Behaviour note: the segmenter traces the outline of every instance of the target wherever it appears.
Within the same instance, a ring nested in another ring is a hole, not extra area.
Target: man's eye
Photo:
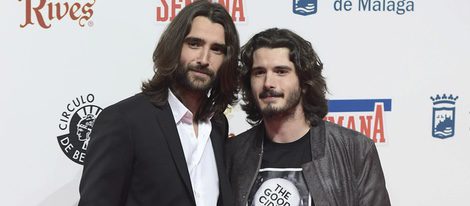
[[[190,38],[186,38],[184,41],[188,46],[188,47],[192,48],[196,48],[201,46],[202,44],[202,43],[201,39],[189,37]]]
[[[257,76],[261,75],[265,73],[263,70],[254,70],[253,72],[252,70],[252,75]]]
[[[212,51],[216,54],[217,54],[221,55],[226,53],[226,51],[225,47],[221,46],[215,46],[211,48]]]
[[[199,46],[199,43],[196,41],[188,41],[187,43],[189,47],[194,48]]]
[[[289,72],[286,70],[277,70],[276,73],[282,75],[286,74]]]

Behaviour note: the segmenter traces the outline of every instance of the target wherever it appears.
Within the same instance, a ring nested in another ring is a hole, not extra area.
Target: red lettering
[[[48,6],[48,11],[53,11],[54,7],[53,9],[53,4],[50,3],[46,6]],[[48,17],[49,19],[53,19],[54,18],[53,13],[54,12],[48,12]],[[60,8],[60,5],[58,2],[59,6]]]
[[[25,4],[25,13],[26,17],[25,22],[24,24],[20,24],[20,27],[23,28],[27,25],[29,24],[35,24],[33,23],[32,23],[31,12],[31,0],[27,0]],[[22,0],[18,0],[20,1]]]
[[[231,13],[233,21],[236,21],[236,13],[238,13],[238,21],[244,22],[245,20],[244,12],[243,1],[241,0],[234,0],[233,5],[232,13]]]
[[[177,4],[176,1],[177,0],[172,0],[172,5],[171,3],[172,7],[170,21],[171,21],[175,18],[176,14],[177,14],[176,9],[181,9],[181,4]],[[180,1],[181,3],[181,0]]]
[[[26,0],[26,17],[25,24],[19,26],[22,28],[23,28],[29,24],[34,24],[32,21],[32,12],[34,11],[36,18],[41,27],[45,28],[49,28],[51,27],[50,23],[48,26],[45,22],[43,18],[42,14],[40,10],[45,6],[45,0],[41,0],[38,6],[34,8],[33,8],[31,4],[31,0]],[[18,0],[20,1],[22,0]]]
[[[65,2],[64,4],[65,8],[65,12],[61,13],[61,10],[62,8],[60,3],[57,3],[55,4],[56,8],[56,16],[58,20],[60,20],[64,18],[68,13],[69,11],[69,7],[68,2]],[[50,14],[54,13],[51,11],[53,11],[52,6],[50,6],[49,14]],[[50,18],[51,21],[54,18]],[[48,5],[52,5],[51,3]]]
[[[157,7],[157,11],[156,9],[157,15],[157,21],[167,21],[168,19],[168,5],[166,1],[167,0],[161,0],[161,1],[163,8],[161,7]],[[163,13],[163,15],[161,14]],[[163,9],[163,12],[162,11]]]
[[[179,11],[186,6],[187,6],[195,0],[170,0],[171,3],[166,0],[160,0],[161,5],[156,7],[156,21],[159,22],[172,21],[176,16]],[[227,12],[231,14],[233,21],[238,21],[244,22],[246,18],[245,19],[243,0],[218,0],[217,2],[225,8]],[[237,19],[238,16],[238,20]]]
[[[83,20],[89,20],[93,14],[93,12],[91,8],[97,0],[93,0],[93,3],[87,3],[82,7],[80,3],[76,2],[70,6],[69,2],[61,3],[60,2],[56,3],[48,2],[45,10],[46,0],[40,0],[39,4],[35,7],[33,7],[30,0],[26,0],[25,5],[26,10],[25,17],[25,23],[20,25],[21,28],[23,28],[30,24],[34,24],[33,21],[33,17],[32,13],[34,12],[37,22],[41,27],[47,29],[51,27],[50,23],[45,21],[44,16],[47,16],[48,21],[55,19],[60,20],[68,16],[73,20],[79,20],[78,22],[80,26],[84,26]]]
[[[82,13],[85,15],[82,15],[78,21],[80,26],[83,27],[84,25],[83,21],[82,20],[88,21],[93,15],[93,10],[90,8],[95,4],[96,0],[93,0],[93,3],[86,3],[82,8]]]
[[[324,120],[343,126],[356,131],[360,132],[371,139],[376,143],[385,143],[386,139],[385,135],[384,120],[384,107],[383,103],[377,103],[374,107],[374,114],[368,115],[358,115],[346,116],[342,115],[332,116],[328,116],[324,117]],[[358,116],[360,123],[360,128],[356,128],[356,121]],[[342,124],[344,119],[347,119],[346,126]]]
[[[81,4],[75,3],[70,7],[70,15],[71,19],[76,20],[80,18],[82,16],[80,15],[77,16],[76,13],[77,15],[77,11],[79,11],[81,6],[79,5]]]
[[[170,21],[171,21],[175,18],[177,13],[178,13],[180,9],[181,11],[181,4],[178,4],[177,5],[176,1],[180,1],[178,2],[180,3],[183,1],[181,0],[172,0],[172,7]],[[185,0],[185,6],[187,6],[193,2],[190,0]],[[177,11],[178,8],[178,12]]]
[[[359,117],[360,121],[360,132],[362,133],[366,136],[370,138],[371,126],[371,124],[372,116],[361,116]]]
[[[231,0],[219,0],[218,3],[222,5],[224,7],[225,7],[226,10],[229,11],[230,1]]]
[[[348,121],[347,128],[354,130],[356,130],[355,121],[354,116],[349,116]]]
[[[375,117],[374,126],[373,137],[373,141],[377,143],[377,136],[380,135],[379,143],[384,143],[385,141],[384,129],[383,122],[383,104],[376,104],[374,109]]]
[[[344,116],[340,116],[339,115],[338,120],[339,121],[335,122],[335,118],[332,116],[327,116],[326,119],[328,121],[342,126],[343,124]]]
[[[41,12],[40,10],[44,7],[45,3],[45,0],[41,0],[41,2],[39,6],[35,8],[33,8],[34,11],[38,22],[41,27],[46,28],[50,28],[51,26],[50,24],[46,24],[46,22],[45,22]]]

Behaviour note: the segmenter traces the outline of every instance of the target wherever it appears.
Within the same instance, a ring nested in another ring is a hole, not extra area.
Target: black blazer
[[[183,151],[174,120],[169,104],[159,107],[152,104],[147,96],[142,94],[138,94],[103,110],[95,122],[91,135],[84,164],[84,168],[80,185],[80,197],[79,206],[157,206],[161,205],[190,206],[195,204],[191,183]],[[219,178],[219,198],[218,205],[233,205],[233,199],[223,160],[223,147],[228,134],[226,117],[220,114],[212,118],[212,131],[210,136],[214,151]]]

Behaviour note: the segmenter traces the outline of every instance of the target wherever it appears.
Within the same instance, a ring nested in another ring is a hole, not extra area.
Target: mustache
[[[284,93],[280,92],[277,92],[273,90],[269,89],[265,89],[259,94],[259,98],[264,99],[262,98],[273,97],[284,97]]]
[[[189,65],[188,66],[188,71],[193,71],[203,73],[211,77],[215,75],[215,73],[206,66],[205,66],[198,64],[191,64]]]

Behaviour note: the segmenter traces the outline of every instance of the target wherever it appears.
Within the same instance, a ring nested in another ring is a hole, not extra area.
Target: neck
[[[184,105],[190,110],[193,115],[197,113],[201,105],[201,103],[205,95],[204,92],[200,91],[189,90],[181,87],[175,86],[172,90],[175,95],[182,103]]]
[[[264,116],[263,121],[267,135],[273,142],[282,143],[287,143],[296,141],[302,137],[308,132],[310,128],[310,124],[306,120],[303,111],[302,106],[299,104],[294,110],[293,112],[288,112],[280,114],[275,115],[268,118]]]

